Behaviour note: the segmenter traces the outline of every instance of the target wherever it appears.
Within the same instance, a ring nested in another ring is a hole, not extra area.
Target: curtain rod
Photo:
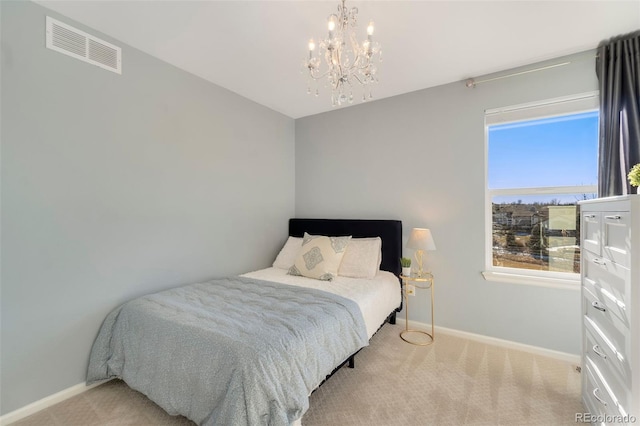
[[[584,60],[593,58],[597,58],[597,55],[588,58],[571,61],[564,62],[556,64],[546,66],[523,71],[500,76],[486,79],[482,80],[475,80],[474,78],[470,78],[465,81],[466,88],[475,88],[479,84],[512,77],[526,74],[545,70],[563,66],[568,65],[574,62],[579,62]]]

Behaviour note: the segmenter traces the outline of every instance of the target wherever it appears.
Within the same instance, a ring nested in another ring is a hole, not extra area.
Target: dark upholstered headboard
[[[345,236],[350,235],[355,238],[374,237],[380,237],[382,240],[382,263],[380,269],[391,272],[398,276],[400,275],[401,269],[399,260],[402,255],[402,222],[398,220],[367,220],[345,219],[302,219],[292,218],[289,222],[289,236],[302,237],[305,232],[315,235],[338,236]]]

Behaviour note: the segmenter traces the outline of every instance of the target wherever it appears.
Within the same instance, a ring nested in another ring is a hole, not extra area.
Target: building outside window
[[[577,281],[580,270],[580,219],[578,201],[595,198],[597,189],[598,125],[597,94],[587,94],[581,96],[494,110],[486,112],[487,179],[486,192],[487,273],[510,274],[548,280]]]

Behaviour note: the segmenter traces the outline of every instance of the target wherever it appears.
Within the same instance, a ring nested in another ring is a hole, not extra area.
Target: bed
[[[308,234],[363,239],[377,237],[381,239],[380,268],[373,277],[366,279],[339,276],[327,281],[289,275],[288,270],[274,267],[248,273],[243,275],[183,286],[135,299],[118,307],[107,316],[92,347],[87,377],[87,384],[110,378],[121,378],[132,388],[142,392],[171,415],[180,414],[202,425],[232,424],[243,425],[265,424],[286,426],[298,423],[308,407],[310,393],[347,360],[353,367],[353,358],[385,321],[394,322],[396,313],[401,307],[401,291],[399,281],[402,230],[400,221],[374,220],[290,219],[288,241]]]

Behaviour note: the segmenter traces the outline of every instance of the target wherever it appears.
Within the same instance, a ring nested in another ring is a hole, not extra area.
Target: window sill
[[[580,278],[570,279],[546,277],[542,277],[510,273],[490,271],[483,271],[482,274],[485,280],[489,281],[510,283],[514,284],[529,285],[558,289],[580,290]]]

